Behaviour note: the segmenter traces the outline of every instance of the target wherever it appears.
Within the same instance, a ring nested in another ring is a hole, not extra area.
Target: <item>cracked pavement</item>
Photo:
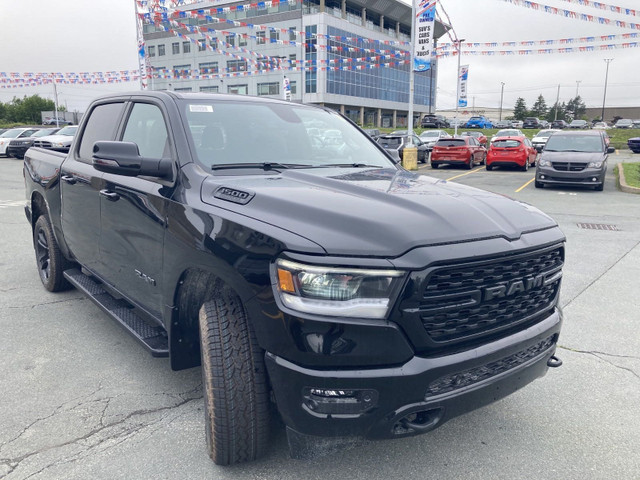
[[[0,264],[4,273],[0,282],[0,476],[8,480],[205,478],[210,479],[423,479],[428,478],[521,479],[640,479],[640,457],[636,454],[640,439],[640,348],[638,296],[640,292],[640,198],[616,192],[609,184],[602,193],[576,191],[577,195],[562,195],[551,189],[524,191],[521,198],[556,218],[568,238],[561,302],[565,320],[557,354],[565,365],[505,399],[456,419],[428,435],[392,441],[373,442],[321,458],[302,461],[290,460],[282,425],[274,420],[272,443],[266,457],[251,464],[227,468],[215,467],[206,454],[200,369],[172,372],[167,359],[153,358],[120,328],[75,290],[56,295],[46,292],[39,283],[28,226],[20,202],[24,194],[20,162],[1,158],[0,163]],[[577,228],[579,222],[617,224],[621,231],[590,231]]]

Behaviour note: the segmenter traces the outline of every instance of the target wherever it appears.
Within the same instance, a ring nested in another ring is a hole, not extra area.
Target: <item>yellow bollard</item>
[[[402,156],[402,165],[405,169],[410,170],[418,170],[418,149],[414,146],[404,148]]]

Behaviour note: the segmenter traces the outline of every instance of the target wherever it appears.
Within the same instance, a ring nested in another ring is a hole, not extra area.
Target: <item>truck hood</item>
[[[552,162],[561,162],[584,163],[603,161],[605,156],[605,152],[562,152],[544,151],[544,149],[540,160],[546,160]]]
[[[34,140],[40,141],[44,141],[54,143],[71,143],[74,137],[73,136],[63,135],[48,135],[50,136],[46,136],[40,137]]]
[[[397,257],[412,249],[424,246],[502,237],[511,240],[518,239],[523,233],[556,227],[556,222],[534,207],[493,193],[402,170],[390,169],[349,169],[327,168],[311,170],[284,170],[281,174],[241,176],[210,176],[203,183],[201,193],[203,202],[234,211],[295,233],[321,245],[329,255]]]

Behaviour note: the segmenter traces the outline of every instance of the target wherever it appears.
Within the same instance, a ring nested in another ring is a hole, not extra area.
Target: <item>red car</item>
[[[459,136],[452,138],[444,138],[437,141],[432,150],[430,160],[432,168],[437,169],[441,164],[462,165],[471,170],[475,164],[484,164],[486,159],[486,150],[478,141],[474,136]]]
[[[536,160],[537,152],[528,138],[521,136],[510,136],[508,137],[501,137],[496,139],[491,143],[486,160],[486,169],[490,171],[497,166],[518,166],[522,171],[527,171],[530,165],[535,164]]]

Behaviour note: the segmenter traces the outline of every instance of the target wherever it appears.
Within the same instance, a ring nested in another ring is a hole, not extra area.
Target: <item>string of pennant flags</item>
[[[566,44],[582,43],[609,42],[624,39],[633,39],[640,38],[640,33],[633,32],[616,35],[608,35],[581,37],[541,40],[514,41],[496,42],[461,42],[461,48],[480,48],[485,47],[490,48],[507,47],[530,46],[568,45]],[[452,49],[458,49],[453,43],[442,43],[437,46],[438,51],[442,51]]]
[[[568,18],[607,25],[616,26],[622,28],[637,30],[640,30],[640,24],[618,20],[587,14],[581,13],[574,11],[555,7],[527,0],[501,0],[507,3],[543,12],[550,14],[562,16]]]
[[[603,10],[608,10],[615,13],[631,16],[640,16],[640,10],[633,9],[611,5],[600,2],[589,0],[560,0],[568,3],[591,7]]]

